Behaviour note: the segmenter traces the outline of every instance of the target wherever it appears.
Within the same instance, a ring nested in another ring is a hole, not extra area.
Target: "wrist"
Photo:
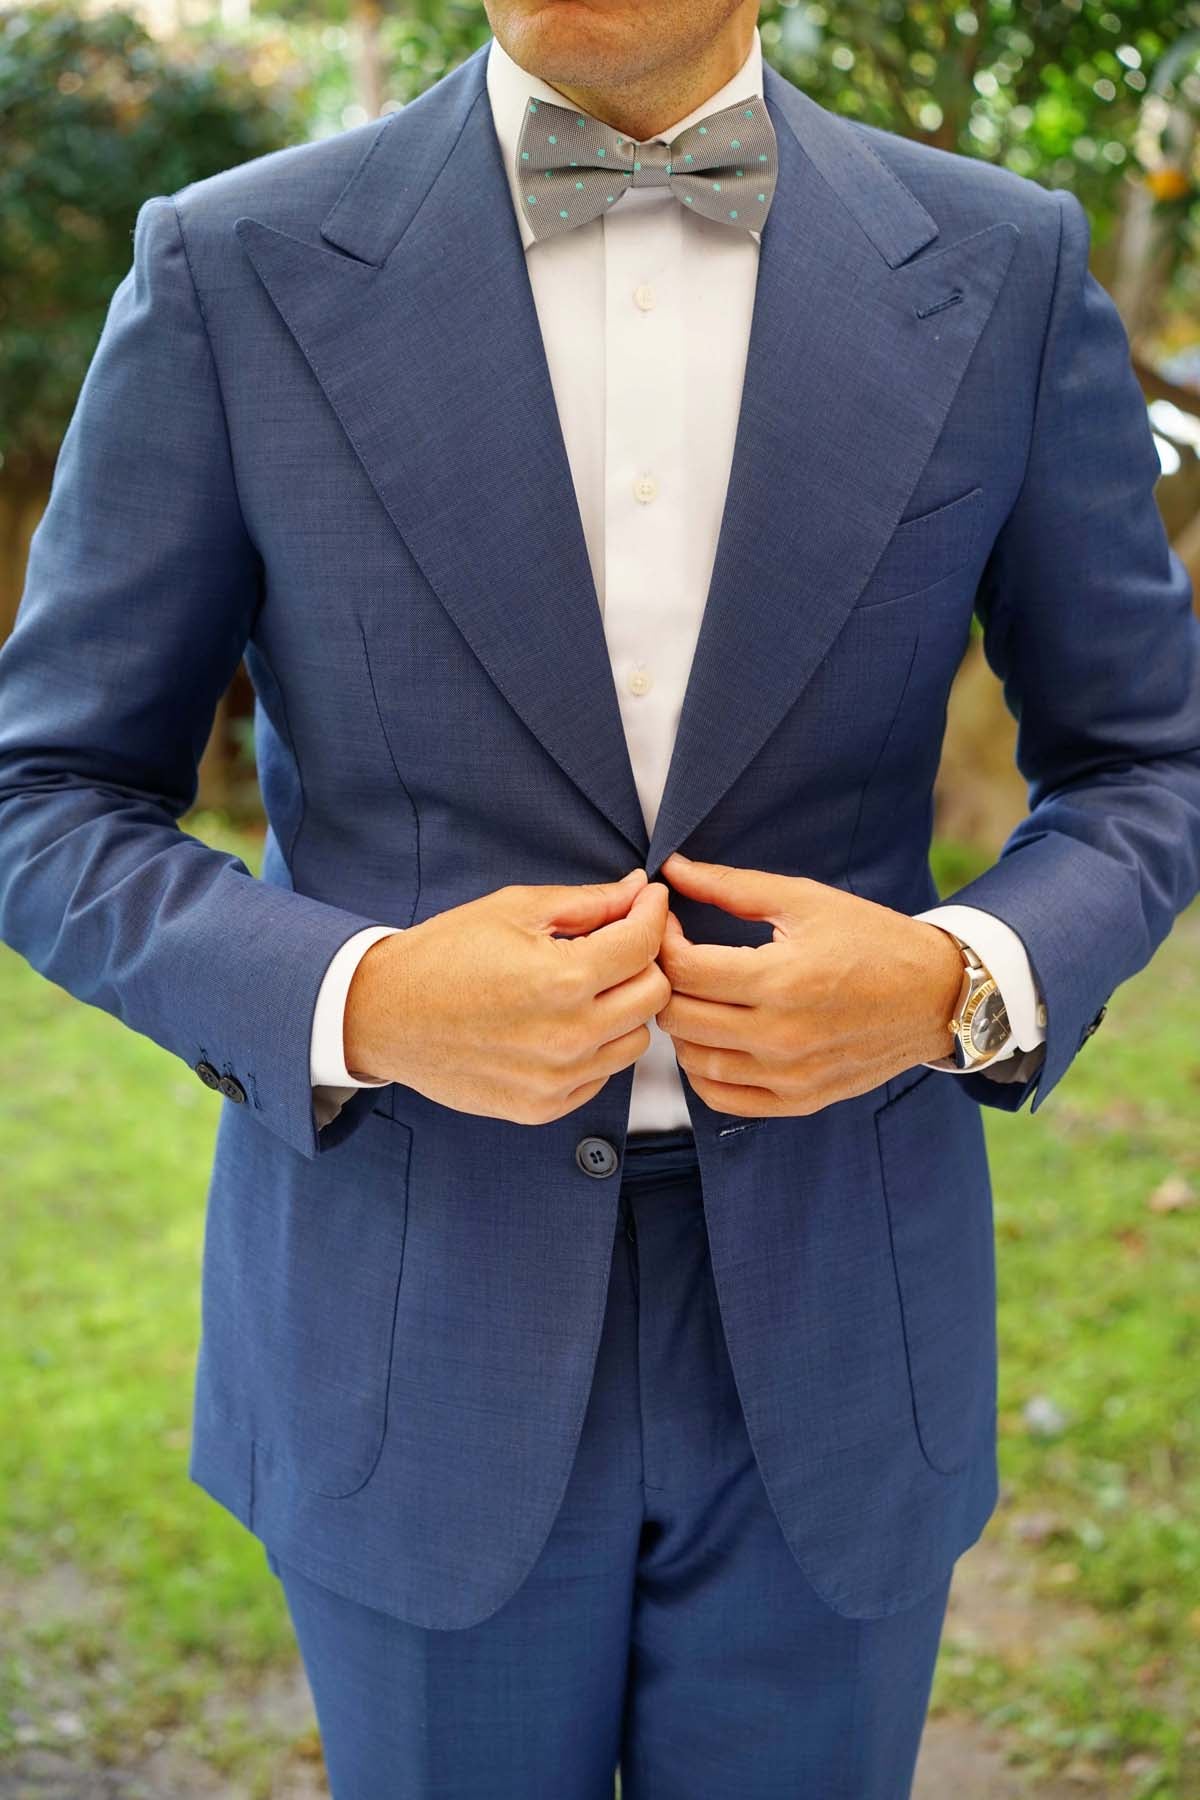
[[[929,921],[920,921],[927,933],[926,962],[922,990],[927,1004],[924,1009],[922,1046],[915,1061],[934,1062],[953,1055],[956,1041],[950,1024],[957,1013],[963,989],[964,967],[962,955],[954,938],[946,929]]]
[[[388,1017],[395,1017],[395,991],[402,952],[400,945],[406,933],[399,931],[369,946],[356,967],[347,992],[343,1015],[343,1055],[347,1071],[355,1079],[382,1082],[398,1079],[392,1066],[396,1062],[394,1033],[388,1031]]]

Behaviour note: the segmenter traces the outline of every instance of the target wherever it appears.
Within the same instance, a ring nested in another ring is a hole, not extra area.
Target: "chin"
[[[619,78],[622,59],[612,57],[613,44],[636,47],[643,26],[624,4],[596,6],[589,0],[541,0],[508,16],[505,47],[513,59],[552,84],[559,81],[584,87]]]

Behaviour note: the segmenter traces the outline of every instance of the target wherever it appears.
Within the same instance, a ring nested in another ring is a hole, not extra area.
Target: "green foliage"
[[[243,50],[263,44],[276,54],[281,44],[309,75],[309,112],[304,137],[320,137],[366,122],[368,115],[357,97],[354,61],[354,37],[344,0],[324,0],[316,6],[279,0],[274,4],[259,4],[249,21],[232,28],[215,10],[206,23],[189,28],[188,39],[218,52],[233,41]],[[380,57],[387,81],[383,111],[391,112],[414,99],[487,40],[490,33],[485,12],[472,0],[417,0],[400,10],[383,13],[379,21]]]
[[[1111,211],[1120,177],[1132,167],[1132,142],[1142,102],[1156,67],[1169,47],[1200,25],[1200,6],[1169,0],[966,0],[958,6],[883,0],[768,0],[760,15],[764,50],[789,77],[831,110],[952,150],[995,161],[1052,186],[1068,186],[1097,218]]]
[[[0,116],[4,122],[4,153],[0,160],[0,455],[9,468],[55,455],[117,282],[130,265],[133,222],[143,200],[307,136],[307,75],[280,58],[265,63],[263,52],[221,45],[166,48],[128,13],[106,10],[89,17],[68,3],[49,3],[10,12],[0,20]]]

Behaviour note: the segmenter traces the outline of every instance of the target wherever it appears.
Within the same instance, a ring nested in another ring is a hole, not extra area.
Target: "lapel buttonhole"
[[[927,305],[914,308],[917,318],[923,318],[932,315],[959,301],[964,297],[961,289],[956,288]]]

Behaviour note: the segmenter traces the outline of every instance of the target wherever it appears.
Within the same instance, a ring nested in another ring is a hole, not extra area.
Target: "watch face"
[[[1009,1034],[1011,1028],[1005,1006],[998,990],[994,989],[982,999],[975,1011],[970,1026],[970,1041],[975,1055],[988,1055],[1000,1048]]]

